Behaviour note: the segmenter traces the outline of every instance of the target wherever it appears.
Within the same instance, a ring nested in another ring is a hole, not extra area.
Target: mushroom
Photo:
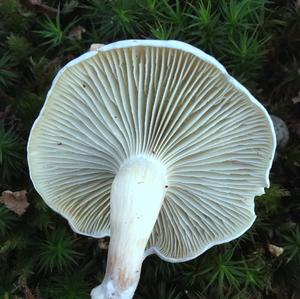
[[[264,188],[269,186],[269,173],[274,155],[276,141],[272,123],[265,109],[243,86],[230,76],[219,62],[195,47],[179,41],[127,40],[106,45],[83,55],[67,64],[57,75],[48,94],[43,108],[31,131],[28,146],[28,159],[31,178],[37,191],[49,206],[68,220],[74,232],[97,238],[110,236],[106,274],[102,283],[91,292],[92,299],[109,298],[132,298],[138,283],[144,258],[154,253],[164,260],[171,262],[183,262],[197,257],[212,246],[233,240],[249,229],[255,219],[254,196],[264,194]]]

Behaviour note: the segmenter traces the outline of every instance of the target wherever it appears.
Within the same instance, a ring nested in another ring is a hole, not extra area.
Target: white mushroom
[[[249,229],[255,219],[254,206],[254,196],[264,193],[264,188],[269,186],[269,172],[274,155],[276,141],[272,123],[264,107],[240,84],[228,74],[223,66],[209,55],[185,43],[176,41],[128,40],[107,45],[85,54],[67,64],[56,77],[49,92],[44,106],[31,131],[28,147],[28,158],[31,177],[36,189],[48,205],[68,220],[74,232],[98,238],[111,235],[106,274],[102,284],[92,291],[92,298],[132,298],[139,280],[142,262],[147,255],[155,253],[168,262],[186,261],[196,257],[212,246],[235,239]]]

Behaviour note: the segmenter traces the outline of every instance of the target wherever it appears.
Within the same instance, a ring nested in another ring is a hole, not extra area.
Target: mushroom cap
[[[255,220],[254,196],[264,194],[264,188],[269,186],[269,173],[274,156],[276,140],[272,123],[265,109],[243,86],[230,76],[219,62],[199,49],[179,41],[127,40],[110,44],[82,55],[62,68],[54,80],[43,107],[31,130],[28,146],[28,159],[31,178],[37,191],[49,206],[68,220],[75,232],[94,237],[110,236],[110,189],[115,176],[124,161],[136,155],[150,155],[160,160],[167,169],[167,192],[158,218],[147,246],[146,255],[155,253],[165,260],[173,262],[185,261],[194,258],[213,246],[237,238],[247,230]]]

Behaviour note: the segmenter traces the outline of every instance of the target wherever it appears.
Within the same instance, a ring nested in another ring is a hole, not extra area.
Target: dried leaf
[[[83,26],[79,25],[75,26],[71,31],[70,30],[69,37],[72,37],[78,40],[81,40],[82,38],[82,34],[86,32],[86,30]]]
[[[284,252],[284,249],[282,247],[278,247],[278,246],[272,244],[268,244],[268,250],[273,256],[278,257]]]
[[[26,210],[29,205],[26,194],[27,192],[28,191],[24,190],[13,192],[8,190],[3,192],[2,191],[2,196],[0,196],[0,203],[3,203],[7,208],[15,213],[19,216],[23,215],[26,211]]]

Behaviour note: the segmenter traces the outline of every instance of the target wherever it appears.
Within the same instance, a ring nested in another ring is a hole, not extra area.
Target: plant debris
[[[2,192],[2,196],[0,196],[0,202],[4,204],[7,208],[15,213],[19,216],[22,216],[26,211],[29,205],[26,194],[27,194],[27,190],[23,190],[14,192],[8,190]]]
[[[71,31],[70,30],[69,37],[72,37],[76,39],[76,40],[80,40],[82,39],[82,35],[86,32],[86,30],[83,26],[79,25],[75,26]]]
[[[272,244],[268,244],[268,250],[273,256],[278,257],[283,254],[284,250],[283,248]]]

